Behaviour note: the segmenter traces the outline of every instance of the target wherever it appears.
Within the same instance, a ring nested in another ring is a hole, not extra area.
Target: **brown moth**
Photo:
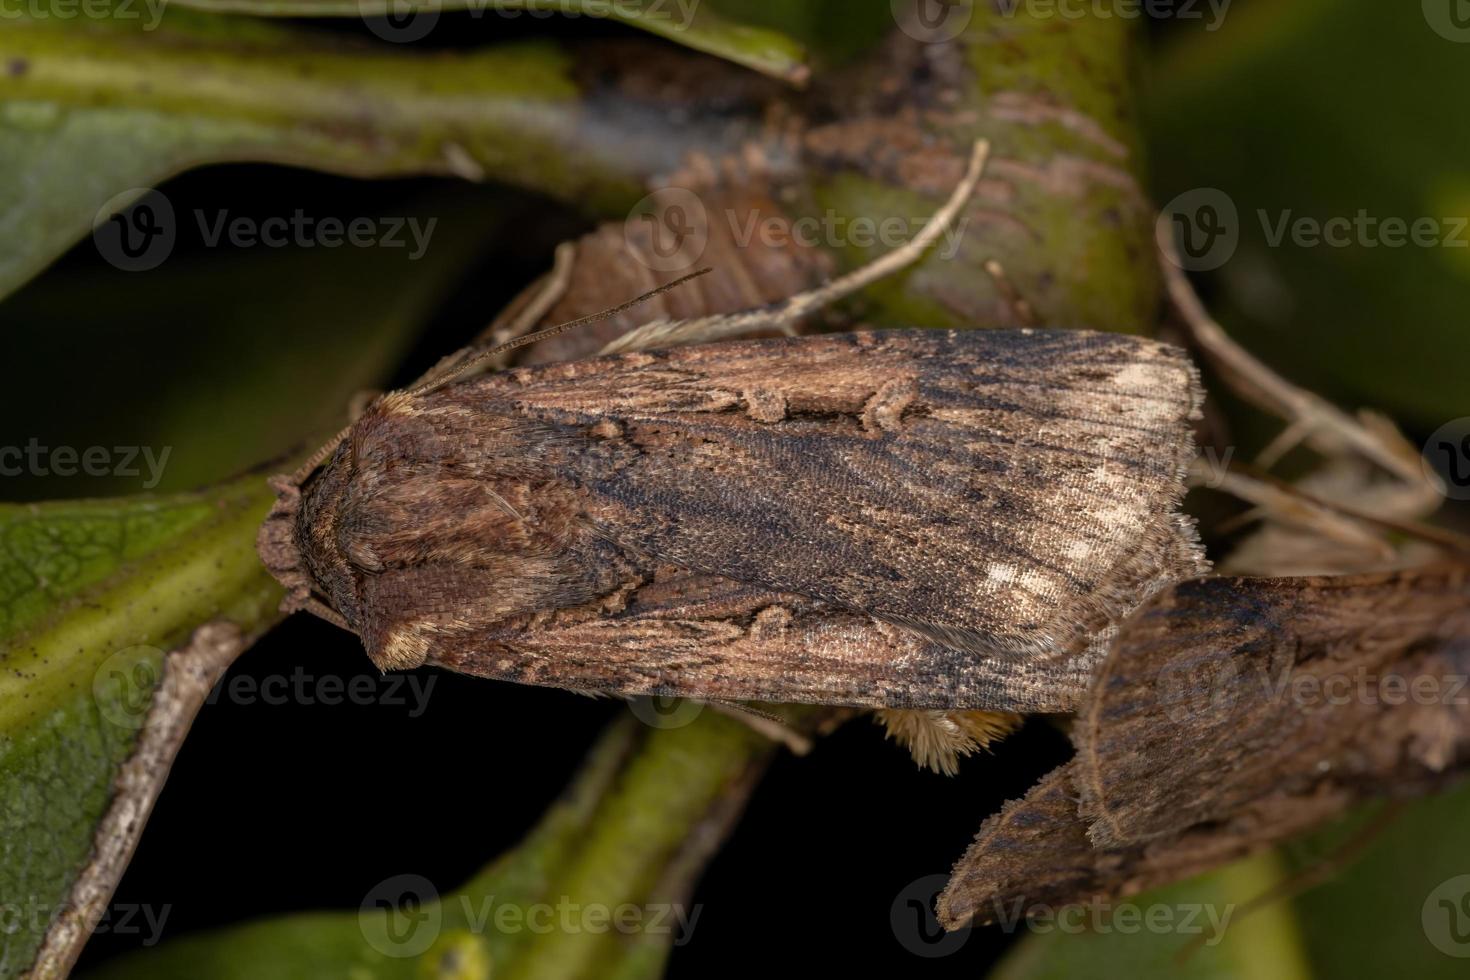
[[[703,344],[520,368],[455,380],[484,356],[453,356],[435,380],[381,398],[301,472],[273,480],[280,499],[259,534],[261,558],[288,590],[284,609],[308,609],[359,633],[372,660],[385,670],[431,663],[487,677],[598,692],[904,708],[1063,711],[1076,705],[1116,623],[1152,594],[1205,568],[1191,523],[1177,512],[1202,395],[1195,370],[1181,350],[1145,339],[1083,332],[909,330]],[[827,286],[763,311],[641,326],[619,349],[662,346],[779,325],[916,259],[960,210],[984,167],[986,146],[978,143],[962,186],[911,245]]]
[[[999,919],[1019,905],[1056,905],[1131,894],[1195,874],[1297,834],[1370,797],[1425,792],[1464,774],[1470,758],[1470,568],[1451,564],[1384,574],[1270,579],[1224,577],[1185,582],[1162,595],[1124,624],[1074,725],[1077,756],[984,824],[939,901],[940,920],[950,928]]]
[[[493,678],[606,692],[884,706],[1064,710],[1074,705],[1094,664],[1083,654],[1093,637],[1171,580],[1201,569],[1192,527],[1177,512],[1200,393],[1192,368],[1180,350],[1116,334],[1029,331],[903,331],[722,343],[508,370],[418,394],[389,394],[369,408],[327,462],[300,486],[279,481],[280,501],[261,532],[261,554],[299,607],[318,596],[361,636],[371,658],[384,669],[432,663]]]

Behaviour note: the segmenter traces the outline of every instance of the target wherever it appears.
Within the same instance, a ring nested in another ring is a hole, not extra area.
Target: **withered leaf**
[[[1133,337],[1058,331],[894,331],[715,344],[514,369],[417,394],[391,394],[370,407],[329,462],[299,489],[289,485],[262,532],[262,554],[299,605],[320,597],[357,632],[380,667],[410,666],[429,661],[488,676],[578,689],[885,706],[1058,710],[1075,706],[1106,631],[1146,597],[1204,567],[1191,525],[1177,511],[1200,392],[1191,364],[1173,347]]]
[[[1370,797],[1424,792],[1458,776],[1470,759],[1470,568],[1446,565],[1372,575],[1267,579],[1224,577],[1184,582],[1158,598],[1123,624],[1072,731],[1078,755],[984,824],[940,900],[941,919],[950,927],[991,918],[1017,900],[1056,904],[1127,895],[1202,871],[1299,833]]]

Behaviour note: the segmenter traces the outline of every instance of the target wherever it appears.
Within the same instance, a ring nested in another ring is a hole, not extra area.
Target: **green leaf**
[[[1304,980],[1311,976],[1289,901],[1276,901],[1245,914],[1245,905],[1264,894],[1283,875],[1279,862],[1267,853],[1187,881],[1120,900],[1054,909],[1055,919],[1043,918],[994,971],[994,980],[1083,980],[1126,977],[1136,980],[1232,980],[1249,977],[1270,977],[1274,980]],[[1223,923],[1223,929],[1213,930],[1211,923]]]
[[[955,45],[934,45],[935,73],[948,80],[925,93],[922,80],[907,81],[926,97],[954,99],[953,111],[887,119],[860,118],[824,127],[823,150],[846,153],[852,169],[813,174],[815,200],[809,219],[846,221],[896,218],[914,223],[934,210],[935,191],[914,186],[958,179],[926,172],[934,163],[924,148],[943,141],[963,147],[979,136],[992,140],[993,152],[984,180],[956,230],[957,240],[938,243],[920,264],[867,290],[881,307],[875,325],[974,328],[1017,323],[985,265],[995,259],[1043,325],[1136,333],[1150,331],[1157,320],[1159,285],[1153,254],[1153,212],[1140,185],[1139,133],[1129,84],[1132,41],[1127,21],[1106,17],[1057,18],[1031,15],[1023,3],[1013,15],[987,4],[975,4]],[[843,265],[852,268],[877,257],[889,245],[859,242],[855,223],[836,225]],[[881,58],[846,80],[856,91],[882,91],[898,70]],[[921,77],[930,65],[908,68]]]
[[[144,189],[192,166],[225,161],[259,161],[293,164],[358,177],[429,174],[498,179],[556,193],[591,206],[623,206],[643,193],[634,174],[662,164],[665,146],[608,144],[593,152],[561,153],[581,114],[569,58],[554,44],[526,43],[463,54],[428,53],[359,44],[349,39],[274,24],[176,11],[154,31],[134,20],[86,21],[23,17],[7,19],[0,43],[0,166],[13,178],[0,185],[0,297],[16,288]]]
[[[380,17],[392,12],[399,18],[410,14],[424,20],[402,22],[405,31],[415,38],[432,32],[441,12],[472,11],[478,18],[489,8],[508,18],[523,12],[555,12],[576,16],[607,17],[675,42],[796,84],[803,84],[809,75],[802,46],[784,33],[760,26],[733,21],[721,15],[711,3],[700,0],[635,3],[606,0],[420,0],[405,3],[392,0],[174,0],[172,5],[214,12],[277,17]]]
[[[1327,883],[1303,894],[1296,902],[1304,939],[1317,974],[1323,977],[1403,975],[1430,980],[1464,977],[1470,950],[1470,846],[1464,831],[1470,818],[1470,786],[1410,803],[1359,858],[1336,870]],[[1360,831],[1382,806],[1369,808],[1343,824],[1286,849],[1291,866],[1303,871],[1318,871],[1348,835]]]
[[[1470,116],[1438,107],[1470,84],[1468,49],[1448,35],[1453,2],[1385,4],[1374,0],[1295,0],[1232,8],[1217,30],[1179,30],[1154,67],[1148,95],[1149,137],[1160,205],[1194,188],[1215,188],[1229,198],[1235,217],[1216,207],[1239,246],[1208,258],[1214,308],[1234,337],[1294,380],[1339,402],[1384,410],[1402,423],[1430,430],[1465,412],[1464,366],[1470,359],[1470,332],[1462,323],[1470,298],[1470,185],[1464,170],[1470,151]],[[1432,222],[1429,248],[1383,234],[1386,220]],[[1290,226],[1304,218],[1320,226],[1336,219],[1335,243],[1295,235]]]
[[[702,864],[700,839],[722,828],[728,807],[738,806],[775,743],[740,723],[708,711],[679,729],[650,730],[627,718],[603,736],[565,797],[548,811],[526,840],[460,888],[437,895],[432,882],[390,879],[371,892],[364,909],[292,916],[188,937],[120,957],[89,975],[100,980],[279,977],[285,980],[383,980],[413,977],[582,980],[655,980],[678,933],[677,916],[663,910],[678,905],[685,916],[695,914],[686,901],[692,878]],[[647,927],[620,931],[600,916],[621,906],[637,907]],[[392,906],[408,890],[424,901],[414,910]]]
[[[250,542],[272,499],[260,476],[253,475],[211,491],[153,499],[0,506],[0,797],[6,801],[0,821],[0,893],[23,908],[0,934],[0,977],[15,976],[29,967],[48,927],[67,903],[73,884],[92,856],[95,830],[113,799],[115,778],[134,749],[162,672],[166,652],[182,643],[197,624],[223,619],[249,634],[273,619],[280,590],[259,563]]]
[[[430,229],[421,257],[412,259],[413,237],[401,229],[405,247],[206,247],[197,225],[235,217],[236,203],[227,191],[212,198],[215,207],[189,213],[199,196],[165,187],[159,192],[176,202],[179,247],[157,269],[134,273],[72,262],[42,277],[0,304],[0,329],[16,362],[64,367],[68,385],[88,397],[57,400],[55,370],[20,372],[0,392],[0,415],[37,447],[103,447],[115,463],[123,458],[113,447],[140,447],[124,472],[56,474],[46,462],[6,478],[7,498],[42,499],[190,489],[227,478],[261,462],[303,448],[303,440],[340,428],[347,404],[361,390],[385,384],[450,289],[489,240],[505,233],[515,214],[510,193],[450,184],[391,195],[385,186],[361,184],[359,195],[339,197],[335,206],[382,229],[388,218]],[[282,199],[279,214],[289,216],[304,191]]]

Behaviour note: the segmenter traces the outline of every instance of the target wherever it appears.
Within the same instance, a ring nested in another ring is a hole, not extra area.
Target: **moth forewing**
[[[1087,683],[1098,634],[1158,588],[1204,567],[1190,527],[1177,513],[1200,394],[1191,365],[1174,347],[1124,336],[1030,330],[982,332],[900,331],[725,343],[517,369],[380,400],[359,420],[335,455],[303,486],[293,535],[314,586],[359,634],[380,667],[403,667],[431,661],[463,671],[527,682],[622,693],[903,707],[1057,711],[1075,705]]]

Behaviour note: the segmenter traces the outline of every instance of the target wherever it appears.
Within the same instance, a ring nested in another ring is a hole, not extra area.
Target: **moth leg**
[[[813,290],[801,293],[768,307],[736,313],[676,321],[659,319],[630,331],[606,346],[601,353],[606,354],[683,344],[708,342],[761,330],[774,330],[789,333],[796,322],[813,312],[842,299],[916,262],[954,223],[968,201],[983,174],[989,151],[989,141],[981,140],[974,145],[966,173],[949,199],[912,240],[866,265]]]

